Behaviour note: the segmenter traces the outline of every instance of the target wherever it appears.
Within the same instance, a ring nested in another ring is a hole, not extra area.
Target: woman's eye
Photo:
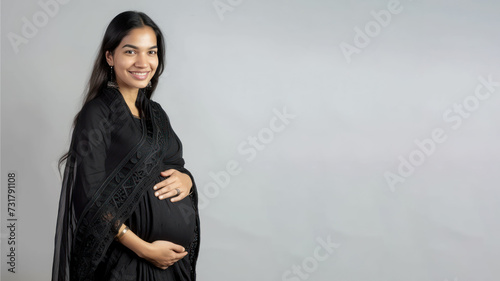
[[[128,50],[124,52],[127,54],[133,54],[136,52],[133,50]]]
[[[152,51],[154,50],[150,51],[150,54],[155,55],[157,54],[157,51]]]

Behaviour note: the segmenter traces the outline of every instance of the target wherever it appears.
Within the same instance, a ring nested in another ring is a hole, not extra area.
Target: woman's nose
[[[147,60],[146,55],[142,54],[138,56],[137,57],[137,61],[136,59],[135,65],[136,67],[140,67],[142,68],[147,67]]]

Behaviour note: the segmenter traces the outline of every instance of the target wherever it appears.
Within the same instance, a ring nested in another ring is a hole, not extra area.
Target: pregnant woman
[[[60,164],[66,160],[59,207],[55,240],[52,280],[157,280],[196,280],[195,268],[199,249],[199,217],[197,207],[197,190],[192,175],[184,166],[181,143],[171,126],[168,116],[159,104],[151,99],[164,67],[165,48],[163,35],[157,25],[144,13],[128,11],[120,14],[113,19],[107,28],[92,71],[84,104],[74,120],[74,127],[69,151],[60,160]]]

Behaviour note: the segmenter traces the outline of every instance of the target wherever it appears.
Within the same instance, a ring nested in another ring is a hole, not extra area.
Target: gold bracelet
[[[115,239],[118,241],[129,229],[129,228],[127,225],[119,234],[115,236]]]

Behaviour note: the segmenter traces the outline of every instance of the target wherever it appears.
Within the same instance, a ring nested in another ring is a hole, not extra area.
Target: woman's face
[[[106,59],[109,65],[112,66],[116,76],[116,81],[122,93],[129,92],[137,92],[139,88],[145,88],[154,75],[158,65],[158,59],[157,52],[158,50],[156,36],[154,30],[148,26],[137,28],[131,30],[128,35],[124,37],[117,48],[112,52],[106,51]]]

